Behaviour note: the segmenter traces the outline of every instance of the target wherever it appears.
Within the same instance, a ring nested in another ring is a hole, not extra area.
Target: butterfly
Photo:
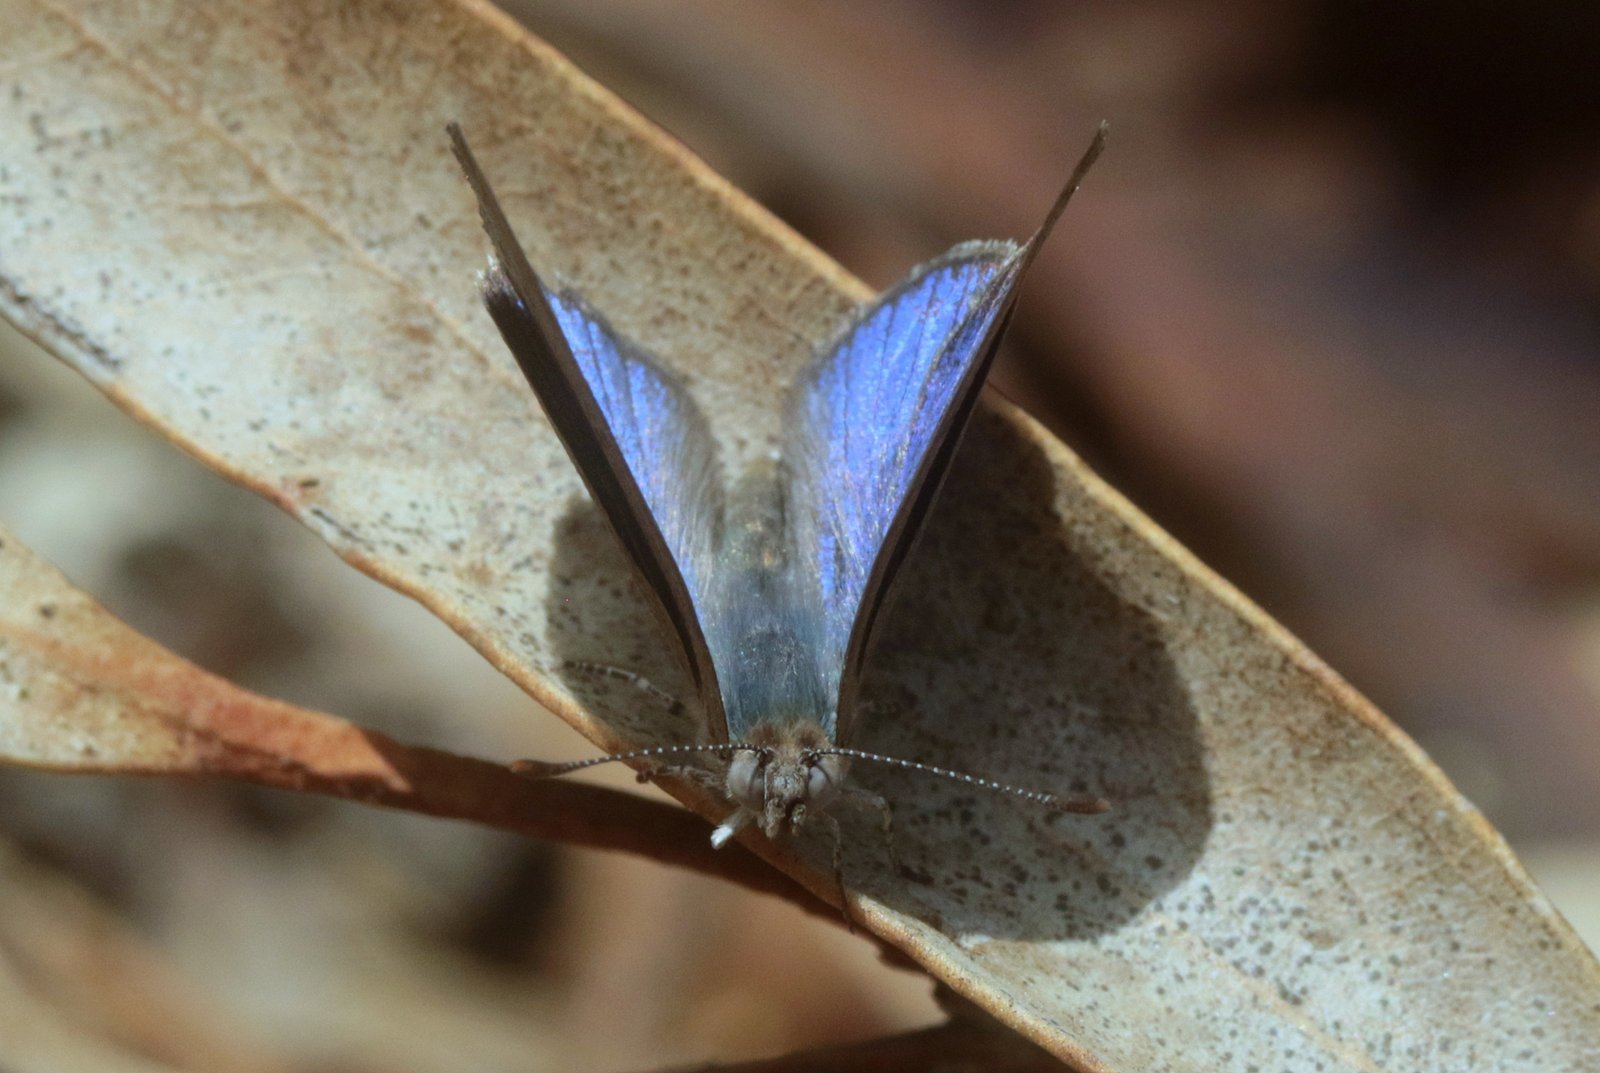
[[[1027,242],[969,241],[918,267],[858,314],[790,390],[777,494],[754,502],[726,491],[707,422],[678,381],[641,346],[621,334],[577,292],[548,284],[533,269],[458,124],[449,125],[453,148],[475,194],[494,254],[481,281],[482,299],[578,471],[682,649],[709,720],[711,744],[662,746],[562,765],[522,762],[523,772],[548,776],[607,761],[717,752],[729,758],[720,789],[734,809],[711,837],[718,848],[752,822],[771,838],[796,831],[816,816],[832,827],[838,875],[838,824],[825,810],[852,794],[890,816],[885,802],[846,783],[850,761],[882,762],[1016,796],[1065,812],[1095,813],[1110,807],[1101,798],[1060,796],[848,747],[859,714],[861,674],[900,568],[922,527],[976,402],[1028,266],[1105,144],[1104,123],[1036,233]]]

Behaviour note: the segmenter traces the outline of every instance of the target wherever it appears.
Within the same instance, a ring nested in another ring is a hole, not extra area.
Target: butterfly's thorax
[[[817,597],[796,570],[777,482],[765,477],[743,480],[731,498],[717,576],[717,590],[706,632],[719,672],[719,685],[730,741],[748,742],[757,728],[809,724],[827,739],[825,728],[832,728],[837,694],[819,660]]]

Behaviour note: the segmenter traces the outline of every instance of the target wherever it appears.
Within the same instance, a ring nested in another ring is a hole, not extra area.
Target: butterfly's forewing
[[[640,350],[616,334],[603,318],[572,292],[544,293],[586,384],[680,574],[699,619],[703,621],[710,579],[702,575],[711,568],[722,520],[722,481],[714,446],[705,419],[679,383]]]
[[[1021,248],[1009,242],[970,242],[921,267],[875,302],[796,388],[788,456],[792,473],[789,513],[794,542],[820,598],[821,662],[838,699],[833,724],[824,726],[840,742],[848,737],[862,663],[897,571],[925,519],[976,401],[1025,271],[1105,143],[1103,124],[1037,233]]]
[[[701,626],[708,601],[709,570],[722,520],[722,487],[714,448],[704,419],[682,388],[573,294],[548,290],[535,274],[458,127],[449,128],[456,154],[478,198],[481,216],[497,255],[482,285],[488,309],[588,488],[661,607],[688,656],[715,736],[726,737],[717,677]]]
[[[792,478],[789,512],[794,544],[812,571],[820,600],[822,659],[838,701],[838,717],[848,722],[859,665],[895,570],[919,527],[980,387],[1020,268],[1021,249],[1010,243],[971,243],[923,266],[870,307],[795,391],[788,456]],[[823,726],[838,739],[846,726]]]

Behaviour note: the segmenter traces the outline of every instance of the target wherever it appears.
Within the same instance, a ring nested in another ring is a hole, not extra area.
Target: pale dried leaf
[[[353,562],[426,602],[543,702],[604,746],[693,740],[696,718],[561,670],[573,658],[625,665],[684,697],[688,682],[475,301],[470,280],[484,243],[438,131],[460,118],[500,185],[532,257],[685,373],[735,469],[773,445],[775,394],[864,291],[558,58],[480,5],[52,6],[4,0],[1,52],[0,136],[11,150],[1,181],[0,298],[8,314],[137,414],[306,521]],[[1118,808],[1101,819],[1050,817],[890,772],[861,775],[898,805],[901,850],[919,879],[891,876],[870,824],[848,826],[847,875],[864,896],[856,915],[994,1014],[1066,1058],[1112,1069],[1586,1069],[1600,1062],[1600,971],[1478,816],[1409,743],[1298,644],[1169,541],[1025,416],[998,404],[979,415],[877,656],[868,693],[894,712],[869,721],[863,745],[1027,783],[1108,791]],[[825,847],[757,848],[826,895]]]

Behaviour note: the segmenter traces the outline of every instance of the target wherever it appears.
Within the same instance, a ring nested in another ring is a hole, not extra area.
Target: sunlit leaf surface
[[[423,600],[541,700],[605,747],[693,740],[696,715],[563,670],[574,659],[622,665],[685,697],[685,676],[473,296],[484,243],[440,130],[459,118],[499,184],[531,256],[683,373],[736,471],[775,443],[777,390],[835,330],[864,290],[553,54],[483,5],[60,5],[4,0],[0,44],[0,307],[118,401],[215,466],[277,500],[356,564]],[[863,746],[1035,785],[1106,792],[1118,806],[1105,818],[1051,817],[891,772],[859,775],[895,802],[908,877],[893,876],[870,823],[847,823],[846,875],[862,896],[856,915],[957,988],[1056,1053],[1104,1069],[1581,1070],[1600,1064],[1600,971],[1487,827],[1410,744],[1299,645],[1169,541],[1025,416],[995,404],[975,421],[873,664]],[[825,845],[757,849],[826,894]],[[1094,178],[1075,211],[1092,212]]]

